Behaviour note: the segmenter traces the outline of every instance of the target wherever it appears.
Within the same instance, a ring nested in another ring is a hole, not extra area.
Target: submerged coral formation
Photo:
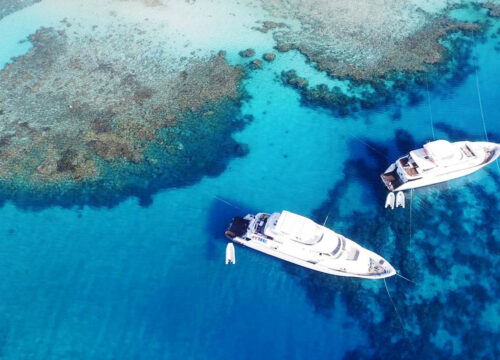
[[[0,20],[4,17],[10,14],[32,5],[41,1],[42,0],[2,0],[0,3]]]
[[[353,78],[359,80],[371,79],[385,74],[391,71],[410,71],[425,70],[425,64],[437,63],[442,59],[444,50],[437,40],[449,32],[474,28],[472,24],[453,21],[447,18],[435,16],[408,2],[399,0],[384,1],[380,0],[367,2],[361,7],[358,3],[347,0],[334,1],[318,0],[305,2],[297,0],[267,1],[262,5],[276,16],[299,21],[301,26],[297,28],[280,28],[274,32],[278,50],[283,51],[297,49],[311,61],[317,64],[318,69],[327,71],[332,76]]]
[[[488,9],[488,15],[492,17],[500,17],[500,4],[498,4],[491,2],[487,2],[481,4],[484,8]]]
[[[187,184],[205,175],[215,174],[223,168],[227,157],[244,153],[230,135],[245,122],[239,116],[239,107],[242,96],[240,83],[243,73],[242,68],[228,65],[223,53],[207,58],[179,58],[152,54],[146,42],[129,33],[118,41],[110,41],[107,36],[91,35],[72,37],[61,30],[41,29],[29,38],[34,47],[26,54],[17,58],[0,72],[0,185],[3,198],[14,198],[18,203],[29,197],[29,202],[42,203],[48,199],[57,203],[76,203],[111,204],[131,193],[146,199],[154,189]]]
[[[454,8],[453,3],[446,5],[436,5],[434,9],[425,8],[423,3],[397,0],[365,2],[363,6],[351,1],[332,1],[318,0],[305,2],[294,0],[263,2],[262,6],[272,14],[289,22],[289,26],[270,27],[277,44],[276,48],[282,52],[296,50],[303,54],[318,69],[326,72],[332,79],[343,82],[345,86],[333,88],[325,84],[309,87],[307,80],[291,70],[282,74],[283,82],[299,90],[304,103],[326,107],[342,115],[361,109],[370,108],[393,101],[404,94],[410,102],[418,101],[413,96],[415,86],[430,86],[439,79],[465,77],[467,73],[458,73],[457,61],[461,65],[471,57],[464,49],[470,49],[469,39],[475,38],[485,27],[482,23],[458,21],[450,15]]]
[[[360,110],[371,109],[394,102],[413,105],[423,100],[418,91],[422,88],[431,88],[436,92],[445,92],[450,91],[450,87],[456,86],[466,78],[473,70],[470,54],[473,41],[462,34],[455,34],[447,39],[446,44],[448,51],[442,62],[427,67],[425,71],[410,72],[400,71],[394,71],[387,74],[382,77],[365,80],[344,79],[338,86],[329,86],[325,84],[310,86],[307,79],[298,75],[296,71],[292,70],[282,72],[281,77],[283,83],[296,89],[301,93],[302,102],[307,105],[324,107],[333,111],[336,115],[344,116]],[[472,25],[476,28],[472,31],[478,31],[477,25]]]
[[[411,135],[399,129],[394,136],[397,149],[389,149],[382,144],[370,143],[362,150],[357,142],[355,153],[368,152],[372,161],[360,156],[348,160],[344,171],[346,179],[360,179],[367,188],[366,193],[373,195],[378,210],[364,212],[353,209],[346,212],[344,205],[348,199],[353,181],[338,182],[331,190],[328,199],[314,213],[316,220],[321,221],[329,214],[336,214],[329,224],[344,234],[371,247],[388,258],[401,273],[415,284],[396,277],[386,281],[398,313],[394,309],[383,284],[319,274],[291,267],[287,269],[297,277],[317,311],[328,316],[338,294],[344,300],[349,313],[358,320],[368,335],[369,343],[349,353],[345,358],[352,359],[392,358],[397,353],[399,359],[447,359],[451,357],[463,359],[497,359],[500,352],[500,333],[497,320],[500,315],[500,303],[498,299],[500,279],[496,269],[500,265],[498,255],[500,249],[498,244],[500,207],[492,194],[500,192],[500,178],[496,169],[488,170],[489,176],[479,184],[463,181],[463,187],[450,187],[446,184],[413,193],[407,192],[407,209],[387,210],[382,207],[387,192],[375,175],[388,164],[384,154],[396,155],[416,147]]]
[[[263,55],[263,59],[269,62],[271,62],[275,60],[276,56],[276,54],[272,53],[266,53]]]

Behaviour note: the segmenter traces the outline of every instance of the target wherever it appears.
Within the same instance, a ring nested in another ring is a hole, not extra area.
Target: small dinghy
[[[396,207],[400,207],[405,208],[405,197],[404,192],[400,191],[399,191],[396,196]]]
[[[228,243],[226,249],[226,257],[225,264],[230,264],[228,263],[235,264],[235,249],[233,243]]]
[[[389,208],[394,209],[395,201],[395,196],[393,192],[390,192],[387,196],[385,204],[385,208],[391,207]]]

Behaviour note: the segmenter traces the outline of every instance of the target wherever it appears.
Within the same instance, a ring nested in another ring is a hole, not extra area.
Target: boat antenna
[[[322,225],[325,226],[327,222],[330,212],[331,211],[329,211]]]
[[[386,280],[384,277],[383,281],[384,281],[385,288],[389,297],[391,303],[394,309],[401,326],[403,330],[404,334],[405,337],[408,338],[404,324],[400,315],[394,302],[387,286]]]

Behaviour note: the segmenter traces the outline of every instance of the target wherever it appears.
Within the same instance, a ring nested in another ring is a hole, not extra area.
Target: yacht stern
[[[391,191],[397,191],[400,186],[404,183],[401,179],[397,171],[397,167],[395,163],[392,163],[385,171],[385,172],[380,175],[381,178],[386,187]]]
[[[243,238],[246,234],[248,230],[250,223],[250,219],[247,219],[248,215],[245,218],[237,216],[233,218],[231,223],[225,232],[225,236],[230,240],[234,240],[237,237]]]

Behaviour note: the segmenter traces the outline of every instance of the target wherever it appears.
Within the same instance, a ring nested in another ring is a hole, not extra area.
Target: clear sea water
[[[473,74],[443,91],[421,92],[426,100],[413,107],[391,104],[378,110],[360,112],[353,117],[335,118],[329,111],[301,106],[299,93],[275,80],[282,70],[294,69],[323,83],[324,77],[295,52],[278,56],[277,60],[250,74],[244,85],[251,97],[243,106],[243,113],[254,115],[254,121],[234,137],[250,146],[248,156],[232,160],[221,176],[206,178],[192,186],[159,192],[150,206],[142,208],[134,197],[112,208],[63,209],[55,206],[39,211],[22,210],[9,203],[0,208],[0,359],[268,359],[306,359],[317,358],[340,359],[350,350],[366,345],[374,335],[366,326],[366,314],[349,313],[341,291],[348,284],[371,290],[367,303],[388,304],[391,319],[378,331],[403,336],[403,332],[381,281],[342,279],[342,284],[323,282],[324,277],[237,246],[235,266],[224,266],[225,227],[232,216],[247,211],[279,211],[286,209],[311,217],[331,199],[331,188],[348,181],[346,191],[336,194],[338,206],[329,215],[329,226],[391,260],[395,246],[378,246],[385,241],[373,233],[357,238],[350,232],[360,219],[375,221],[387,212],[373,188],[384,194],[383,186],[377,182],[380,169],[367,168],[365,175],[345,177],[344,169],[358,158],[385,157],[386,165],[399,153],[395,146],[395,130],[404,129],[418,144],[432,139],[430,113],[434,124],[446,124],[452,131],[435,128],[435,137],[457,140],[462,138],[485,139],[478,98],[479,85],[486,127],[492,141],[500,142],[500,125],[498,53],[495,39],[474,45],[478,64],[478,78]],[[412,235],[411,249],[424,264],[436,254],[418,244],[434,244],[438,251],[451,254],[460,247],[464,256],[477,253],[473,243],[483,244],[481,236],[491,235],[478,231],[477,219],[486,199],[491,213],[500,215],[499,169],[495,164],[468,179],[413,192],[413,209],[397,210]],[[433,334],[412,332],[414,296],[425,302],[464,290],[476,277],[473,263],[457,264],[459,258],[449,262],[462,267],[435,275],[422,268],[415,285],[394,277],[387,281],[411,341],[425,338],[435,344],[452,344],[452,354],[461,355],[460,335],[441,330]],[[30,44],[17,42],[49,22],[42,6],[33,6],[0,20],[0,64],[27,51]],[[235,39],[225,47],[233,64],[244,61],[236,53],[247,47],[255,47],[259,55],[273,47],[271,35],[248,31],[253,37]],[[483,318],[467,318],[467,311],[457,314],[483,327],[492,343],[500,343],[500,301],[493,300],[481,312]],[[442,227],[454,227],[470,236],[458,239],[434,228],[420,229],[410,222],[410,210],[415,219],[438,216],[444,211],[452,215],[440,222]],[[482,271],[481,283],[498,290],[498,271]],[[485,224],[493,231],[493,242],[500,242],[500,228],[497,222]],[[470,183],[481,188],[483,198],[471,196]],[[366,308],[376,323],[380,306]],[[461,223],[446,224],[447,220],[460,212]],[[498,252],[481,255],[497,264]],[[449,193],[457,193],[463,207],[449,198]],[[309,281],[322,283],[321,287],[311,290]],[[498,348],[485,351],[494,358]],[[366,178],[372,178],[375,186],[367,186]],[[401,112],[401,119],[393,119],[394,112]],[[388,147],[381,156],[378,146]],[[403,264],[392,262],[399,270]]]

